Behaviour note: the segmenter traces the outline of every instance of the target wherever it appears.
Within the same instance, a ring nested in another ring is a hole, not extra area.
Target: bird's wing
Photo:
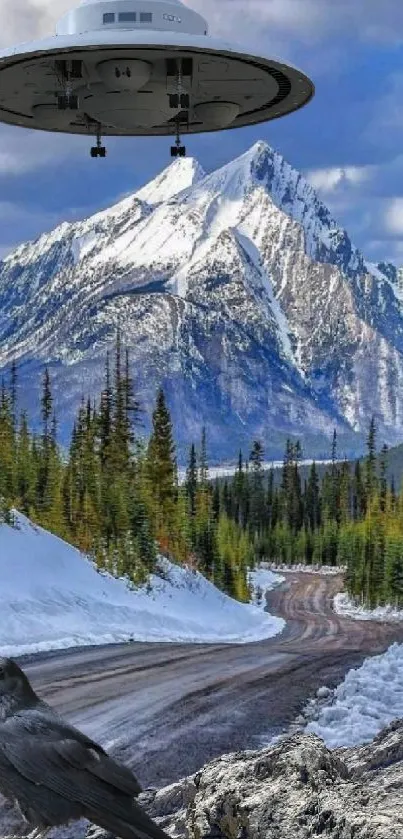
[[[44,741],[38,736],[28,735],[24,738],[8,733],[4,733],[4,728],[0,726],[0,761],[6,759],[18,773],[34,785],[41,787],[65,800],[78,804],[82,810],[82,815],[127,839],[169,839],[166,835],[137,803],[127,789],[122,788],[122,768],[108,757],[100,754],[74,740]],[[33,789],[31,793],[34,805],[35,795]]]
[[[91,773],[129,795],[134,796],[138,795],[142,789],[135,776],[128,768],[116,762],[105,752],[103,748],[80,731],[56,716],[51,717],[44,711],[32,710],[16,714],[0,727],[0,749],[3,733],[5,738],[4,742],[8,750],[12,749],[12,743],[20,741],[24,743],[29,741],[35,749],[48,747],[48,754],[51,755],[51,746],[61,749],[61,744],[65,744],[63,753],[66,759],[72,761],[75,767]]]

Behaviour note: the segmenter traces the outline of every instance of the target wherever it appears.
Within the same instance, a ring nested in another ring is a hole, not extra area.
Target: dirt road
[[[282,731],[321,685],[335,686],[349,669],[360,664],[366,656],[384,651],[394,640],[403,642],[403,625],[389,625],[366,621],[360,622],[338,617],[331,608],[333,595],[342,588],[342,577],[287,573],[285,584],[267,595],[269,611],[288,620],[284,633],[271,639],[247,645],[197,645],[158,643],[138,643],[59,652],[25,661],[24,666],[39,693],[72,721],[132,766],[142,785],[163,785],[193,771],[218,754],[239,749],[256,747],[265,733],[269,737]]]

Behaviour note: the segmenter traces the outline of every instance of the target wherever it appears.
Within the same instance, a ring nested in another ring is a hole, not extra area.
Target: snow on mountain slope
[[[198,162],[193,158],[177,158],[170,166],[165,169],[154,179],[136,192],[136,197],[140,200],[152,205],[158,204],[168,200],[184,190],[202,180],[205,175],[204,171]]]
[[[0,524],[0,655],[13,655],[80,645],[112,643],[125,640],[199,642],[231,642],[244,643],[270,637],[281,632],[285,624],[283,619],[274,617],[250,604],[241,604],[221,592],[198,573],[174,565],[164,558],[159,559],[165,578],[154,575],[150,578],[151,590],[148,594],[145,587],[129,588],[125,581],[97,571],[93,563],[72,546],[32,523],[22,514],[16,513],[17,528]],[[282,581],[274,574],[263,582],[267,590]]]
[[[199,434],[203,422],[211,428],[212,451],[224,458],[261,433],[271,456],[280,454],[286,434],[318,435],[323,442],[336,425],[340,431],[363,431],[374,412],[387,441],[398,439],[403,428],[403,312],[396,284],[384,269],[367,264],[304,178],[265,143],[256,143],[247,153],[206,176],[194,159],[178,159],[149,184],[111,208],[79,223],[65,224],[36,241],[22,246],[0,263],[0,365],[7,366],[13,356],[21,361],[27,401],[35,399],[34,376],[47,361],[55,381],[56,405],[68,422],[83,391],[99,394],[106,350],[113,340],[119,321],[124,343],[130,347],[139,395],[150,414],[156,388],[161,382],[166,389],[180,446],[186,446]]]

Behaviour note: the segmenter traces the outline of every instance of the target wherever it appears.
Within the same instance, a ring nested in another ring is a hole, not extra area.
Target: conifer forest
[[[18,411],[18,369],[14,363],[7,381],[2,383],[0,398],[0,519],[12,524],[12,508],[18,509],[36,523],[69,542],[94,559],[98,567],[136,583],[145,582],[156,566],[158,553],[196,569],[226,593],[241,601],[249,601],[247,570],[263,560],[275,563],[345,566],[346,589],[355,602],[371,607],[387,604],[403,605],[403,496],[387,478],[388,446],[377,451],[377,428],[373,419],[368,432],[366,456],[354,463],[338,459],[337,436],[334,432],[329,466],[321,479],[314,462],[305,476],[301,474],[302,447],[298,441],[288,439],[280,477],[276,479],[274,470],[264,471],[264,448],[259,440],[252,441],[249,452],[239,452],[236,474],[223,480],[210,480],[207,453],[208,429],[203,429],[200,441],[190,441],[185,481],[179,482],[172,423],[162,387],[158,390],[152,417],[152,430],[147,442],[142,436],[142,408],[135,393],[127,351],[123,350],[118,333],[113,359],[106,356],[104,384],[98,404],[86,400],[79,406],[67,451],[58,443],[58,420],[54,410],[50,375],[46,368],[41,385],[41,429],[33,432],[28,414]]]

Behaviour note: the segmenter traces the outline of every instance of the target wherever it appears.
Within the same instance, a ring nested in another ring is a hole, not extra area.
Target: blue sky
[[[289,60],[311,76],[316,86],[316,97],[306,108],[288,117],[253,128],[196,137],[187,142],[188,150],[208,171],[243,152],[259,138],[267,141],[308,178],[335,216],[370,261],[388,259],[403,266],[403,0],[241,0],[185,0],[209,20],[211,34],[242,42],[250,51]],[[15,245],[54,227],[60,221],[81,218],[109,205],[148,180],[170,162],[168,140],[109,140],[106,160],[90,160],[86,139],[0,126],[0,256]],[[2,26],[0,38],[4,46],[52,33],[57,18],[76,3],[67,1],[0,0]]]

